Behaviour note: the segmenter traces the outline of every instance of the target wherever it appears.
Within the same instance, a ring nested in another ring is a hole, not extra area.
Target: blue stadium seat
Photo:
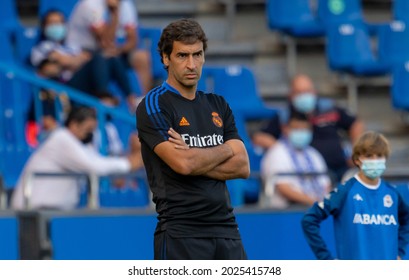
[[[356,77],[364,78],[388,75],[391,70],[388,64],[378,58],[375,54],[372,48],[370,35],[366,25],[362,22],[358,21],[342,23],[338,25],[333,25],[328,28],[327,36],[326,55],[329,68],[333,71],[347,75],[348,97],[348,106],[351,112],[357,113],[358,103],[358,87]]]
[[[269,28],[282,34],[287,35],[283,38],[286,46],[286,59],[288,76],[292,76],[296,73],[297,63],[297,43],[304,38],[319,38],[325,35],[325,29],[317,16],[315,7],[312,6],[310,0],[294,0],[290,1],[286,0],[270,0],[266,2],[266,16]]]
[[[390,23],[380,28],[378,43],[378,55],[380,60],[387,65],[392,68],[395,64],[401,64],[409,60],[409,22],[406,23],[402,21],[393,21]]]
[[[0,15],[0,31],[1,29],[3,33],[5,30],[8,35],[13,36],[16,31],[22,26],[18,16],[16,4],[17,0],[2,0],[1,4]]]
[[[256,120],[270,118],[276,113],[275,109],[267,106],[259,95],[259,92],[254,74],[250,68],[238,65],[225,66],[216,66],[212,67],[208,66],[204,67],[201,80],[199,83],[199,89],[216,93],[222,95],[227,100],[234,112],[243,116],[247,120]]]
[[[3,176],[6,188],[11,188],[15,186],[19,175],[31,151],[26,143],[25,136],[24,126],[31,98],[31,94],[29,86],[25,83],[14,78],[12,74],[8,73],[0,73],[0,154],[1,168],[0,172]],[[10,37],[5,33],[0,33],[0,61],[12,64],[16,62],[13,54],[13,50]]]
[[[379,75],[388,73],[389,69],[384,63],[377,59],[371,46],[370,36],[366,27],[362,22],[349,22],[338,25],[331,26],[327,35],[327,44],[326,53],[330,69],[336,71],[350,72],[355,75],[368,76]]]
[[[405,0],[394,0],[392,4],[392,10],[393,18],[394,20],[403,21],[407,23],[409,23],[409,1]]]
[[[408,62],[399,64],[395,66],[392,72],[392,79],[391,94],[392,104],[394,108],[409,111],[409,60]]]
[[[338,24],[344,22],[351,22],[358,21],[363,22],[363,18],[362,5],[361,0],[319,0],[318,9],[318,15],[320,19],[325,25],[329,25]]]
[[[31,67],[30,59],[31,51],[32,47],[37,43],[39,36],[39,28],[37,27],[24,27],[19,30],[16,34],[15,43],[15,54],[17,61],[18,62],[22,64],[23,66],[27,66]]]
[[[385,24],[384,22],[378,23],[368,23],[364,18],[362,6],[362,0],[318,0],[318,16],[321,21],[326,27],[330,27],[333,25],[338,25],[343,23],[352,22],[360,22],[365,24],[368,30],[369,34],[373,35],[377,34],[379,28]]]
[[[0,32],[0,61],[4,62],[8,62],[12,63],[15,62],[14,57],[14,52],[12,42],[10,37],[6,33],[2,32]]]
[[[74,7],[79,0],[62,0],[64,1],[58,0],[40,0],[39,3],[39,10],[38,8],[39,13],[39,17],[42,18],[45,13],[50,10],[60,10],[65,16],[68,19]]]
[[[290,1],[286,0],[268,0],[266,4],[267,19],[269,26],[272,30],[277,30],[296,37],[316,37],[325,35],[325,31],[324,27],[318,18],[310,0],[294,0]]]
[[[162,30],[160,28],[152,27],[140,26],[138,31],[139,39],[139,47],[143,48],[150,51],[151,55],[151,60],[152,66],[153,78],[159,80],[165,80],[167,76],[167,73],[163,66],[157,47],[161,34]]]

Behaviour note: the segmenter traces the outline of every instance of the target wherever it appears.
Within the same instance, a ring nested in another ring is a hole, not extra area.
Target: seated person
[[[97,125],[95,109],[84,107],[77,107],[72,110],[67,119],[64,127],[56,129],[32,155],[28,160],[19,179],[16,187],[12,195],[11,206],[14,209],[39,209],[41,208],[66,210],[75,208],[78,204],[79,200],[79,187],[77,178],[69,177],[34,177],[31,182],[27,182],[28,176],[35,172],[57,173],[72,172],[93,174],[100,175],[108,175],[114,173],[126,173],[141,168],[143,164],[140,150],[138,151],[133,150],[128,156],[120,157],[105,157],[88,148],[85,144],[92,138],[91,136]],[[24,190],[26,183],[30,183],[31,194],[27,205],[25,199]]]
[[[71,79],[75,72],[82,68],[92,58],[92,54],[86,51],[82,51],[79,47],[72,46],[68,47],[64,42],[66,34],[66,25],[64,15],[59,10],[51,10],[44,14],[40,24],[40,35],[38,41],[31,51],[31,55],[30,59],[31,63],[34,67],[38,67],[42,62],[46,60],[54,62],[60,66],[60,73],[55,77],[62,81],[66,82]]]
[[[137,23],[135,18],[136,12],[132,2],[127,0],[81,0],[74,8],[71,14],[68,26],[67,38],[66,43],[69,45],[79,45],[81,49],[87,50],[101,55],[117,68],[125,68],[128,63],[135,66],[137,62],[140,68],[136,69],[141,76],[142,81],[141,85],[143,93],[151,89],[149,87],[151,72],[148,60],[142,61],[140,55],[133,56],[133,51],[137,45],[136,28]],[[127,96],[128,104],[135,109],[139,100],[133,93]],[[120,43],[117,37],[124,38],[124,42]],[[117,79],[124,78],[128,76],[122,76],[118,74]],[[124,56],[126,60],[124,64]]]
[[[26,136],[27,142],[31,147],[35,148],[59,125],[56,116],[56,104],[58,101],[62,109],[62,113],[61,117],[65,118],[70,109],[70,102],[67,96],[62,93],[57,100],[57,94],[51,90],[43,88],[40,88],[38,93],[35,88],[34,94],[39,94],[39,98],[41,103],[41,107],[42,111],[39,115],[39,119],[37,119],[37,111],[34,100],[32,98],[30,107],[28,111],[26,131]],[[38,65],[36,73],[39,77],[52,80],[59,80],[61,69],[60,65],[56,62],[45,59]]]
[[[363,122],[344,109],[334,105],[331,100],[323,98],[318,98],[314,85],[310,77],[303,75],[296,75],[292,81],[289,97],[288,110],[286,110],[287,116],[294,112],[298,112],[306,114],[312,126],[313,136],[311,146],[318,150],[324,159],[334,180],[339,182],[346,171],[353,166],[348,149],[345,145],[343,134],[345,134],[346,138],[350,144],[355,142],[363,131],[364,127]],[[277,139],[281,138],[281,124],[284,120],[275,115],[266,126],[252,136],[253,143],[257,146],[267,149],[273,145]]]
[[[137,74],[141,85],[142,94],[145,95],[153,86],[153,81],[151,59],[151,54],[149,50],[139,47],[138,28],[139,26],[137,10],[134,1],[130,0],[115,0],[119,6],[117,10],[118,14],[118,24],[116,32],[116,40],[117,42],[110,52],[121,57],[124,61],[125,65],[132,68]]]
[[[41,21],[41,26],[39,42],[33,48],[31,54],[31,63],[37,68],[44,60],[48,60],[57,63],[61,69],[59,80],[74,88],[91,95],[95,92],[107,91],[110,81],[115,81],[118,85],[125,96],[134,95],[131,88],[125,68],[118,59],[112,58],[106,58],[99,53],[88,50],[82,49],[80,44],[66,44],[65,39],[66,33],[66,25],[64,15],[59,10],[50,10],[44,16]]]
[[[329,193],[331,186],[331,179],[326,175],[327,169],[325,162],[319,152],[310,145],[312,138],[312,133],[311,126],[305,115],[300,113],[295,113],[290,116],[288,123],[283,128],[283,136],[272,146],[268,150],[262,159],[261,166],[261,172],[264,185],[265,197],[265,201],[260,201],[264,206],[278,208],[286,208],[293,204],[309,206],[318,200],[322,200],[325,194]],[[305,173],[304,177],[299,174]]]

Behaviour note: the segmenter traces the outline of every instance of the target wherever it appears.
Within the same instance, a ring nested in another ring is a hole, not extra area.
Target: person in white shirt
[[[111,81],[115,81],[124,96],[128,97],[134,94],[128,78],[126,69],[120,60],[107,58],[100,53],[87,50],[81,47],[81,42],[75,42],[68,45],[66,36],[67,30],[64,15],[61,11],[52,9],[46,12],[41,20],[40,36],[38,41],[31,51],[30,61],[32,65],[38,69],[43,64],[59,66],[58,72],[53,79],[66,84],[71,87],[93,96],[102,91],[107,91]]]
[[[311,206],[315,201],[323,199],[324,195],[330,191],[331,181],[328,175],[326,175],[327,167],[323,158],[317,150],[310,146],[312,135],[311,126],[304,114],[299,113],[295,113],[290,116],[288,123],[284,127],[283,131],[285,137],[281,139],[267,151],[262,160],[261,165],[262,178],[264,182],[264,186],[265,197],[261,202],[263,206],[284,209],[294,204]],[[304,173],[304,176],[298,175]]]
[[[101,175],[108,175],[114,173],[126,173],[139,168],[143,166],[142,158],[139,151],[134,151],[125,157],[106,157],[102,156],[92,149],[90,149],[84,144],[92,140],[92,133],[95,129],[97,125],[95,109],[84,107],[77,107],[71,111],[66,121],[65,127],[57,128],[31,156],[28,160],[19,179],[16,187],[12,195],[11,204],[11,208],[17,210],[26,209],[25,201],[23,191],[24,185],[29,175],[33,173],[59,173],[74,172]],[[79,201],[79,187],[77,178],[69,177],[34,177],[31,183],[31,196],[29,200],[29,205],[30,209],[37,209],[46,208],[66,210],[75,208]]]
[[[136,8],[132,0],[81,0],[75,7],[71,15],[68,26],[67,45],[74,45],[79,43],[81,48],[92,51],[101,51],[105,57],[117,57],[123,62],[125,66],[131,66],[137,73],[140,80],[142,93],[144,94],[151,89],[153,83],[152,70],[149,51],[137,48],[138,44],[138,17]]]

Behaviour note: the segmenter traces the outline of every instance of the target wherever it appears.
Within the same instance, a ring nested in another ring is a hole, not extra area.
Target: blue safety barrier
[[[50,217],[50,238],[52,245],[53,259],[65,260],[69,259],[82,260],[94,259],[99,260],[110,259],[114,260],[123,259],[146,260],[153,259],[153,236],[156,223],[156,214],[135,212],[132,214],[124,212],[113,212],[108,215],[106,211],[104,214],[97,214],[77,216],[62,215]],[[236,215],[243,242],[250,260],[304,260],[315,259],[303,235],[301,224],[301,219],[304,211],[287,212],[267,211],[256,210],[258,211],[240,211]],[[328,219],[321,226],[321,232],[329,247],[333,252],[335,248],[333,238],[332,219]]]
[[[14,215],[4,214],[0,216],[0,260],[15,260],[19,259],[19,247],[18,243],[19,235],[18,225],[18,221]]]

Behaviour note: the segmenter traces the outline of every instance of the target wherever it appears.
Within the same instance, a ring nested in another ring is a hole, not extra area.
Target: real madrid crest
[[[390,208],[393,204],[393,202],[392,197],[388,194],[389,195],[385,195],[383,198],[383,201],[384,207]]]
[[[222,127],[223,126],[223,122],[218,113],[214,112],[212,112],[212,120],[214,124],[218,127]]]

